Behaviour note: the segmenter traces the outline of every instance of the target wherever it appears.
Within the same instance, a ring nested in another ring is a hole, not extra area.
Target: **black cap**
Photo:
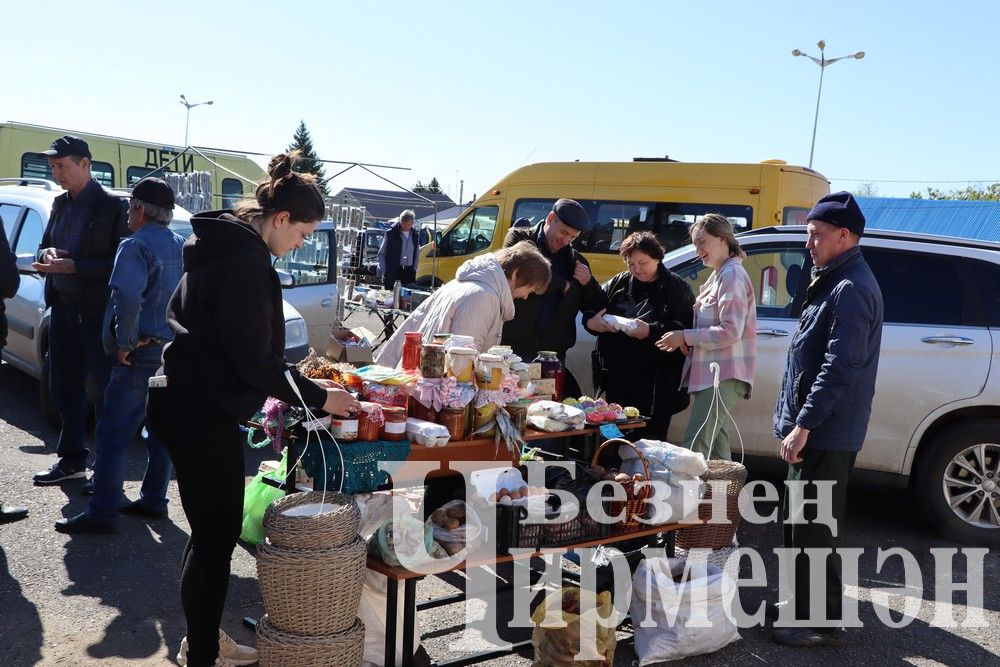
[[[556,201],[553,205],[552,210],[561,222],[581,232],[587,232],[591,225],[585,210],[577,201],[567,198],[563,198]]]
[[[83,140],[77,137],[69,135],[65,135],[57,139],[51,143],[49,149],[41,152],[41,154],[51,157],[62,157],[71,156],[84,157],[92,159],[88,144]]]
[[[161,179],[153,177],[147,177],[138,182],[134,187],[131,194],[132,198],[140,201],[167,209],[174,209],[175,201],[174,193],[168,184]]]
[[[807,220],[818,220],[832,224],[836,226],[845,228],[859,236],[863,235],[866,222],[864,215],[852,194],[845,191],[828,195],[820,199],[812,209],[807,216]]]

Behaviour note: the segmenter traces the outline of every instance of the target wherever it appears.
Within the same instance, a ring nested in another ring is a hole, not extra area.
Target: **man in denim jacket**
[[[781,443],[781,456],[788,464],[787,479],[806,482],[803,497],[816,498],[816,483],[833,481],[831,513],[835,524],[791,522],[790,517],[802,518],[805,504],[785,491],[785,548],[834,550],[825,560],[825,580],[810,580],[809,560],[805,554],[795,557],[793,607],[796,626],[775,630],[774,640],[782,644],[802,647],[838,644],[843,636],[841,559],[837,552],[843,532],[847,484],[857,453],[862,448],[870,417],[880,351],[883,311],[882,293],[858,246],[866,222],[851,193],[839,192],[820,199],[807,217],[807,246],[814,265],[797,331],[791,340],[785,373],[775,409],[774,430]],[[819,595],[825,582],[824,618],[813,619],[809,611],[811,598]],[[807,621],[826,621],[821,627]],[[784,603],[772,606],[772,613]],[[808,517],[815,516],[814,505]]]
[[[107,533],[116,530],[118,512],[160,519],[167,515],[166,493],[171,471],[170,455],[152,435],[147,439],[148,463],[138,500],[121,507],[127,447],[144,421],[148,381],[160,366],[163,346],[174,337],[166,323],[167,304],[183,273],[181,254],[184,239],[167,228],[173,217],[174,193],[165,182],[156,178],[145,178],[134,187],[128,213],[128,225],[133,234],[120,242],[109,284],[111,293],[102,328],[104,349],[116,359],[105,394],[104,405],[95,434],[97,449],[93,480],[95,492],[85,513],[57,522],[56,529],[67,533]]]

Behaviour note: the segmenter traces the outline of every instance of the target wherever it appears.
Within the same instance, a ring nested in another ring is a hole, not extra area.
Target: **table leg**
[[[395,667],[396,645],[396,632],[398,605],[398,581],[391,579],[387,579],[387,590],[385,646],[384,653],[386,667]]]
[[[404,609],[402,657],[402,667],[412,667],[413,663],[415,618],[416,611],[415,594],[417,578],[409,578],[404,581]]]

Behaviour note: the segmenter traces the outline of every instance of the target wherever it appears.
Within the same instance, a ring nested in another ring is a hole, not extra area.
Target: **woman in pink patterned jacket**
[[[754,375],[756,348],[756,303],[754,289],[742,262],[745,255],[734,235],[733,228],[726,218],[718,214],[708,214],[696,222],[690,230],[692,241],[703,263],[714,270],[697,295],[694,308],[694,328],[672,331],[663,335],[656,344],[658,348],[667,352],[680,348],[687,357],[680,386],[687,386],[693,400],[683,446],[704,454],[706,458],[731,459],[730,438],[732,423],[728,413],[739,399],[749,399]],[[714,400],[712,362],[720,366],[719,400]]]

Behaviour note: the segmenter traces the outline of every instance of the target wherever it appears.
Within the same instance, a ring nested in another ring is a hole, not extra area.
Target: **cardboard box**
[[[366,365],[372,363],[373,359],[372,343],[376,337],[365,327],[357,327],[349,329],[341,327],[335,327],[331,332],[331,337],[325,355],[330,359],[336,362],[345,362],[360,365]],[[352,335],[368,342],[366,343],[349,342]]]

